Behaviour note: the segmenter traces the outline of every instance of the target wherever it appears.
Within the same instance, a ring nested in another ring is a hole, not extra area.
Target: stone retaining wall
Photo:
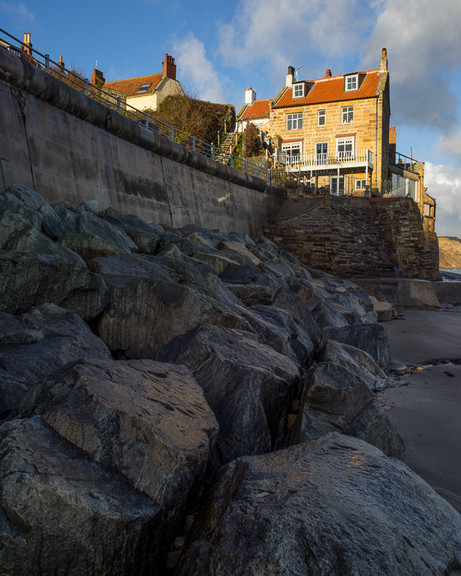
[[[267,224],[264,229],[265,235],[312,266],[343,277],[380,277],[399,276],[432,280],[439,279],[437,241],[435,233],[424,233],[420,212],[412,198],[363,198],[326,196],[316,198],[287,201],[277,218]]]

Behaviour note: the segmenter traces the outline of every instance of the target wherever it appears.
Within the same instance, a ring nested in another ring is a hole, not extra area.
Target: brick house
[[[174,95],[183,95],[184,93],[180,83],[176,78],[176,65],[173,57],[165,53],[165,58],[162,64],[162,72],[154,74],[113,81],[105,82],[104,89],[113,94],[118,94],[122,95],[126,103],[140,110],[147,109],[157,110],[159,105],[167,96]]]

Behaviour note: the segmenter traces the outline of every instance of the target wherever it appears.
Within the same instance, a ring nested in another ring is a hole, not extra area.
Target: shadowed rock
[[[461,516],[423,481],[399,461],[385,457],[381,451],[360,440],[335,434],[271,454],[238,459],[224,468],[194,525],[189,544],[176,575],[181,576],[216,573],[222,576],[266,576],[270,574],[310,576],[428,575],[435,576],[455,575],[461,566]]]
[[[3,575],[26,576],[40,576],[44,574],[63,574],[67,576],[116,575],[134,576],[150,574],[156,558],[155,525],[161,508],[146,495],[134,489],[120,476],[116,476],[95,463],[81,458],[81,453],[61,438],[38,418],[7,422],[0,427],[0,486],[2,497],[0,508],[1,570]]]
[[[238,456],[267,452],[280,446],[285,436],[286,419],[293,400],[298,392],[299,372],[294,362],[271,348],[258,342],[254,336],[247,333],[208,325],[203,325],[182,336],[176,338],[160,351],[159,356],[162,360],[186,365],[193,373],[218,421],[220,429],[214,459],[214,469]]]
[[[307,376],[305,392],[301,400],[300,411],[293,432],[293,441],[298,442],[318,438],[332,432],[340,431],[344,434],[354,436],[362,439],[377,447],[387,455],[397,456],[404,451],[404,444],[402,439],[388,419],[384,411],[371,391],[372,382],[363,378],[363,371],[354,372],[350,363],[349,368],[334,362],[324,362],[313,366]]]
[[[388,369],[390,361],[390,343],[386,328],[382,325],[378,324],[356,324],[337,328],[333,327],[324,328],[322,342],[323,345],[330,339],[350,345],[365,351],[372,356],[379,366],[383,369]]]
[[[22,395],[34,385],[58,369],[83,357],[105,359],[111,359],[110,351],[101,340],[94,335],[86,324],[76,315],[54,305],[45,304],[18,318],[6,313],[0,313],[0,403],[2,415],[15,408]]]

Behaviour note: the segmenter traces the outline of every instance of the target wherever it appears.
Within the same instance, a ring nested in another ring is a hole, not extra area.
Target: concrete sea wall
[[[34,189],[50,202],[69,200],[77,203],[84,199],[92,198],[98,201],[101,209],[109,207],[169,226],[182,226],[192,223],[211,228],[219,228],[259,235],[266,220],[282,203],[282,192],[260,180],[218,163],[176,144],[78,92],[45,72],[5,50],[0,48],[0,192],[12,184],[24,184]]]

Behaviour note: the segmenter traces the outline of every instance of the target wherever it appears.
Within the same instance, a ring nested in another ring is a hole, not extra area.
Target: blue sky
[[[461,236],[461,53],[461,0],[238,0],[234,2],[162,0],[96,1],[81,0],[77,3],[55,2],[48,0],[0,0],[0,27],[22,40],[23,32],[31,32],[33,47],[57,60],[61,53],[66,64],[90,76],[96,62],[108,81],[159,72],[165,52],[175,57],[178,77],[188,94],[207,100],[234,104],[238,112],[243,103],[245,89],[252,87],[260,98],[274,97],[283,86],[288,65],[299,68],[299,80],[323,77],[328,67],[335,74],[377,68],[382,48],[387,47],[391,82],[391,124],[396,125],[398,151],[426,163],[426,184],[428,192],[437,199],[437,234]]]

